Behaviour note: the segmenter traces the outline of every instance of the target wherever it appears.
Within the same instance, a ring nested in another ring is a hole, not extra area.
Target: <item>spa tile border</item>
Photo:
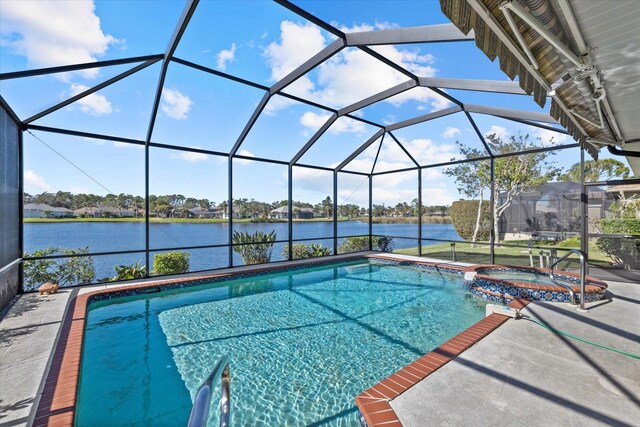
[[[256,267],[243,272],[230,272],[170,279],[162,279],[135,284],[125,285],[120,288],[104,289],[78,295],[71,300],[63,322],[52,360],[38,404],[33,427],[48,426],[74,426],[85,324],[89,303],[147,293],[150,288],[158,288],[163,291],[201,285],[206,283],[219,282],[266,273],[295,270],[310,267],[368,258],[378,259],[391,264],[414,265],[433,270],[441,270],[451,273],[464,274],[463,269],[453,267],[445,268],[433,263],[415,261],[403,261],[377,254],[359,254],[338,259],[312,260],[296,265],[276,265]]]
[[[570,302],[570,295],[566,288],[561,286],[498,278],[484,273],[485,270],[515,272],[530,272],[548,274],[548,270],[534,267],[495,265],[473,265],[465,268],[465,274],[474,273],[472,278],[465,277],[470,292],[474,295],[491,301],[505,304],[514,298],[520,298],[537,301],[556,302]],[[594,302],[604,298],[607,285],[604,281],[586,275],[585,292],[585,302]],[[558,277],[573,284],[572,289],[579,301],[579,274],[563,271]]]
[[[449,340],[434,350],[421,357],[363,392],[354,399],[358,407],[361,424],[366,427],[401,427],[402,425],[397,415],[390,405],[390,401],[394,399],[424,379],[475,344],[509,319],[509,317],[497,314],[491,314]],[[514,298],[509,302],[508,306],[513,308],[520,309],[526,306],[530,301]]]
[[[512,286],[547,291],[566,292],[566,289],[560,286],[540,284],[524,281],[518,281],[493,277],[482,272],[484,270],[488,270],[514,272],[519,272],[523,271],[527,272],[540,273],[548,275],[550,270],[535,267],[497,265],[473,265],[465,268],[465,272],[476,272],[475,278],[479,280],[500,284],[508,283]],[[585,292],[598,292],[607,288],[607,284],[602,280],[586,275]],[[575,292],[579,292],[580,275],[577,273],[563,271],[560,273],[556,274],[557,277],[576,284],[571,288]]]

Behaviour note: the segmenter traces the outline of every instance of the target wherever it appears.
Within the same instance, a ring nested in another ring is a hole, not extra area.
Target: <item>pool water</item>
[[[221,356],[228,355],[231,363],[232,425],[260,425],[276,426],[301,425],[358,425],[355,396],[484,317],[484,302],[465,292],[462,276],[370,260],[358,260],[249,277],[152,295],[121,298],[90,304],[85,334],[76,424],[81,426],[110,425],[143,425],[184,426],[188,419],[194,394]],[[216,387],[208,425],[217,425],[219,391]]]
[[[531,283],[547,285],[555,285],[554,281],[552,281],[548,274],[542,273],[538,273],[525,270],[508,271],[492,270],[483,270],[481,273],[497,279]],[[557,280],[563,282],[567,282],[566,276],[557,275]]]

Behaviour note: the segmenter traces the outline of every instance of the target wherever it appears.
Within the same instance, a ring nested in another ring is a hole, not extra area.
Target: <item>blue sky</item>
[[[181,1],[107,1],[3,1],[0,44],[0,72],[13,71],[160,53],[164,51],[184,6]],[[271,85],[333,41],[335,37],[272,1],[201,1],[176,51],[177,57],[267,86]],[[264,91],[173,63],[169,66],[152,141],[160,143],[227,152],[235,142]],[[160,67],[158,63],[33,123],[137,139],[145,139]],[[407,80],[405,76],[357,49],[345,49],[289,86],[285,92],[338,109]],[[114,193],[144,194],[144,152],[139,146],[38,132],[38,137]],[[280,96],[272,98],[238,153],[288,161],[327,119],[330,112]],[[446,23],[437,1],[298,1],[295,3],[346,32],[381,30],[397,27]],[[151,193],[178,193],[219,202],[227,197],[227,159],[198,153],[153,148],[151,152]],[[377,51],[420,76],[507,80],[506,76],[470,42],[374,47]],[[136,64],[0,82],[0,93],[23,119],[128,69]],[[460,113],[396,131],[395,136],[420,163],[426,165],[461,158],[454,141],[480,147],[480,143],[464,115]],[[25,191],[32,193],[60,190],[103,194],[107,192],[33,137],[25,133]],[[377,131],[376,127],[342,117],[321,137],[300,163],[334,167]],[[284,166],[238,160],[234,164],[235,196],[270,201],[286,198],[287,176]],[[418,88],[353,113],[363,118],[389,124],[452,106],[447,100],[425,88]],[[393,204],[416,197],[416,173],[384,175],[376,179],[375,203]],[[331,174],[305,168],[295,168],[294,198],[316,203],[331,192]],[[552,135],[556,144],[572,143],[568,137],[489,116],[474,115],[481,132],[507,136],[525,132],[547,144]],[[528,96],[498,95],[450,90],[450,94],[463,102],[544,112]],[[424,198],[426,204],[447,204],[459,197],[454,183],[435,169],[425,171]],[[367,204],[367,192],[362,177],[344,174],[339,181],[339,203]],[[407,167],[411,161],[388,135],[382,146],[376,171]],[[346,167],[350,170],[369,172],[378,148],[378,142]],[[580,160],[577,149],[555,155],[556,164],[566,167]]]

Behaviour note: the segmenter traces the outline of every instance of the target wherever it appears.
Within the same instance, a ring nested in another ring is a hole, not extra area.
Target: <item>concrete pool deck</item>
[[[557,411],[558,403],[579,402],[569,412],[577,410],[586,415],[571,417],[567,424],[590,424],[611,424],[612,420],[630,424],[631,418],[640,419],[632,396],[640,396],[640,361],[571,340],[568,344],[545,329],[525,320],[509,321],[486,338],[391,402],[404,425],[445,424],[464,425],[466,420],[456,418],[468,414],[467,424],[515,424],[531,424],[529,420],[543,420],[542,416]],[[61,325],[71,299],[79,294],[127,285],[99,285],[62,290],[58,294],[47,296],[25,294],[19,297],[0,321],[0,425],[30,425],[34,419],[38,401],[51,360]],[[561,303],[530,304],[527,310],[559,329],[631,352],[640,353],[640,316],[640,285],[611,283],[610,291],[616,295],[612,303],[601,302],[590,304],[591,312],[583,315]],[[478,366],[487,367],[471,375],[463,371],[462,377],[440,377],[458,366],[467,369]],[[518,357],[533,372],[531,381],[512,359]],[[546,353],[549,360],[530,357],[532,340],[536,345],[536,351]],[[432,397],[428,388],[432,380],[445,382]],[[511,351],[503,354],[499,339],[510,341]],[[430,261],[425,258],[392,256],[399,259]],[[512,418],[504,417],[508,412],[520,415]],[[576,374],[566,375],[565,369],[571,369]],[[532,392],[542,393],[543,398],[537,398]],[[473,357],[478,348],[485,351]],[[477,398],[464,401],[462,396]],[[517,392],[504,391],[513,387]],[[585,392],[583,383],[590,385]],[[532,399],[521,397],[518,392]]]
[[[574,425],[578,426],[597,425],[635,426],[640,422],[640,360],[559,335],[531,321],[523,319],[508,321],[479,342],[389,403],[404,426],[445,425],[458,426],[501,425]],[[532,302],[521,312],[558,330],[630,353],[640,354],[640,284],[608,282],[612,299],[588,304],[589,313],[581,313],[563,303]]]

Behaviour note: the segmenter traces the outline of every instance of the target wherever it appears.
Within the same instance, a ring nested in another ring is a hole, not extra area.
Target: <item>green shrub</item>
[[[140,265],[140,260],[136,264],[132,265],[116,265],[115,268],[116,274],[113,278],[109,279],[113,281],[128,280],[142,278],[146,277],[146,267]]]
[[[309,245],[303,243],[299,244],[293,244],[292,249],[292,259],[304,259],[317,257],[326,256],[331,254],[331,250],[321,244],[313,244]],[[282,251],[282,256],[287,259],[289,255],[289,245],[285,245]]]
[[[245,232],[240,232],[234,231],[232,237],[233,251],[239,254],[243,259],[244,265],[266,263],[271,260],[273,245],[276,239],[276,233],[274,229],[272,232],[268,233],[257,231],[252,234]]]
[[[470,241],[472,240],[476,224],[479,200],[459,200],[452,203],[450,211],[451,220],[457,233],[463,240]],[[490,218],[491,214],[491,207],[489,201],[482,201],[480,225],[477,237],[477,241],[489,241],[490,231],[492,226]]]
[[[609,237],[600,237],[597,241],[597,246],[608,255],[612,260],[618,264],[623,265],[625,269],[640,269],[640,240]],[[614,219],[602,219],[600,222],[600,227],[603,234],[615,234],[640,235],[640,218],[618,218]]]
[[[339,253],[344,253],[364,251],[369,251],[369,237],[367,236],[348,237],[339,247]],[[393,249],[393,238],[386,236],[372,236],[372,249],[381,251],[382,252],[391,252]]]
[[[46,282],[56,283],[62,287],[75,285],[92,283],[95,278],[95,269],[92,257],[86,256],[75,257],[56,259],[47,259],[27,261],[23,262],[23,274],[24,272],[23,285],[25,290],[35,290],[42,284]],[[25,253],[24,257],[39,257],[57,255],[81,255],[89,253],[88,247],[76,249],[62,249],[52,247],[40,250],[37,250],[32,253]]]
[[[190,267],[189,258],[189,252],[168,252],[154,255],[153,268],[153,275],[162,275],[184,273],[188,271]]]

